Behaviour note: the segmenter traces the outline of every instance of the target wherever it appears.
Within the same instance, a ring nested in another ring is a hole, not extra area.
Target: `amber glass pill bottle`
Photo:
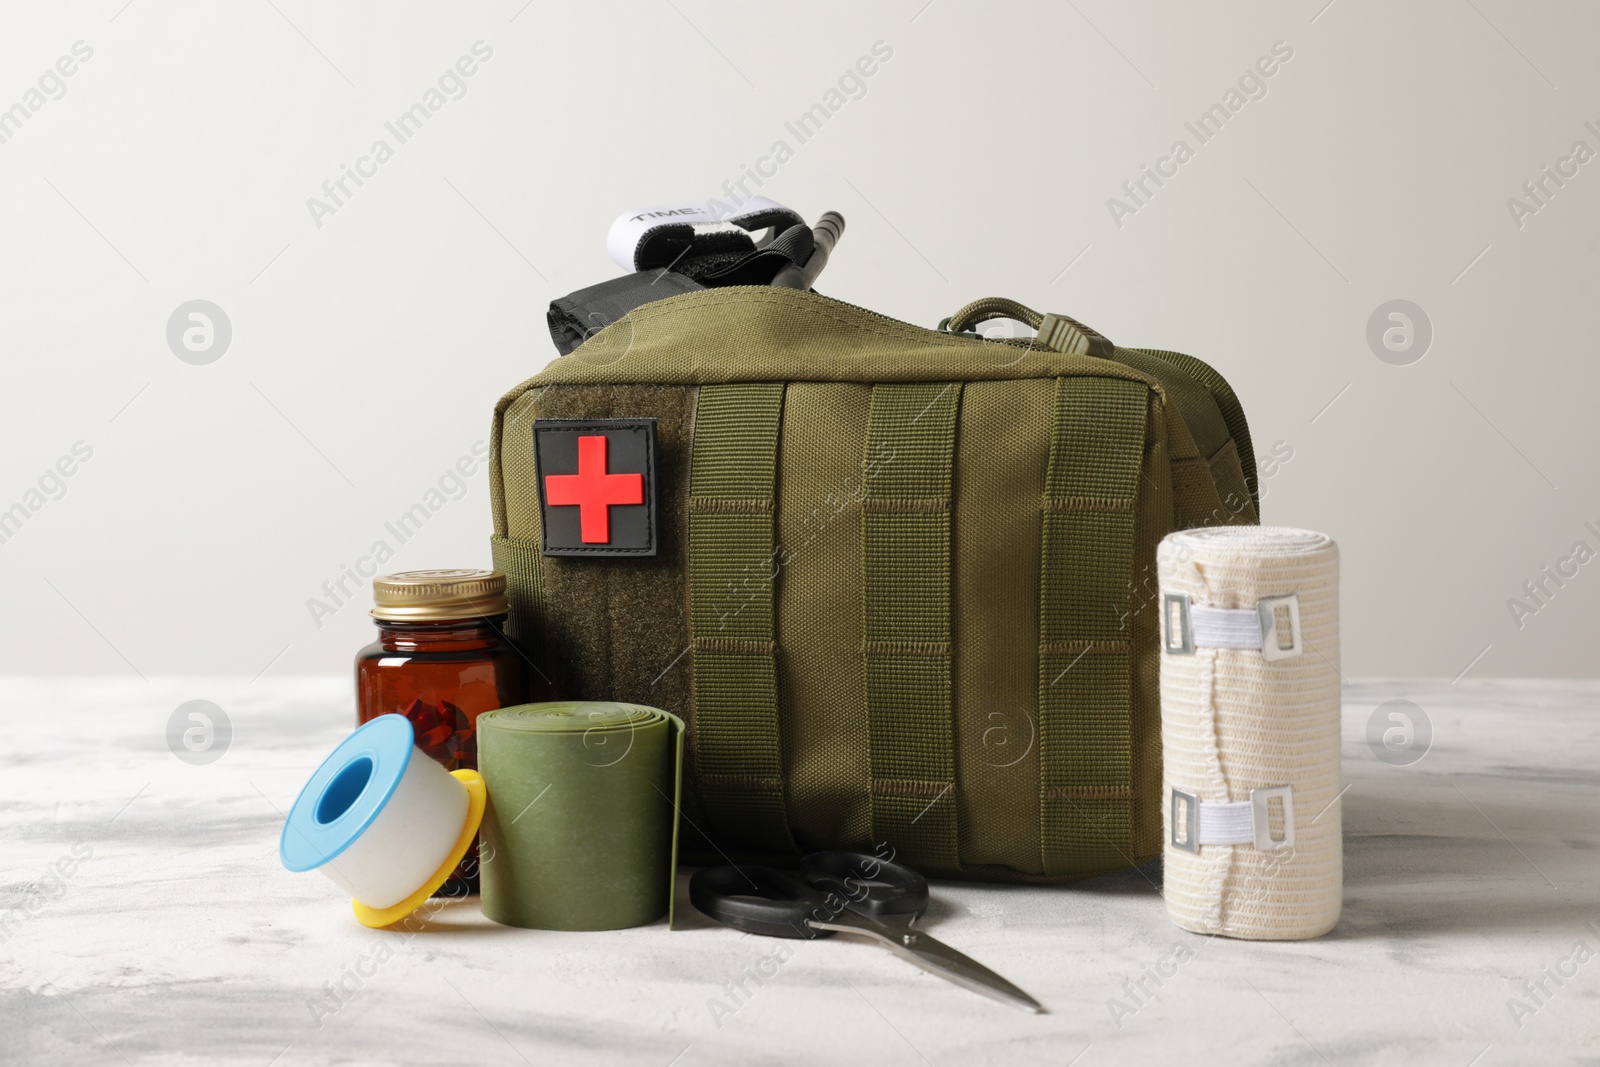
[[[495,571],[470,569],[408,571],[374,579],[374,616],[379,638],[360,652],[355,662],[359,725],[385,713],[403,713],[413,725],[416,745],[447,769],[477,769],[476,719],[483,712],[553,697],[540,676],[503,632],[508,609],[505,575]],[[439,895],[461,896],[477,890],[476,842]]]

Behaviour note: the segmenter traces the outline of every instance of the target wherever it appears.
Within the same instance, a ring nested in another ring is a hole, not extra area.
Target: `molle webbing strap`
[[[863,658],[870,741],[871,803],[875,842],[888,842],[900,861],[922,869],[952,871],[959,867],[952,723],[951,558],[952,467],[961,383],[880,384],[873,387],[863,468],[862,545]]]
[[[1039,666],[1041,841],[1044,872],[1049,875],[1088,874],[1130,866],[1134,854],[1131,722],[1131,603],[1135,548],[1135,505],[1145,448],[1149,388],[1141,383],[1114,378],[1066,377],[1056,379],[1055,418],[1044,503]]]
[[[540,541],[517,539],[496,535],[491,538],[492,560],[495,568],[506,576],[508,599],[513,609],[507,621],[507,632],[512,639],[529,648],[539,648],[540,635],[531,630],[531,625],[543,616],[542,563]]]
[[[688,562],[693,686],[692,744],[698,781],[711,836],[722,843],[771,851],[776,843],[794,849],[785,809],[776,677],[773,593],[777,554],[774,545],[774,507],[777,453],[785,387],[783,383],[705,385],[699,392],[691,462]]]

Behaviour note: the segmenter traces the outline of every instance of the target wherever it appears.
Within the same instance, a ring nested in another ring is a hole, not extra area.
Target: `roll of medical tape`
[[[414,747],[413,727],[403,715],[391,714],[376,717],[346,738],[313,773],[291,808],[280,837],[280,859],[290,871],[319,870],[353,898],[358,918],[366,925],[379,926],[401,919],[443,883],[475,832],[483,810],[483,785],[475,771],[450,772]]]

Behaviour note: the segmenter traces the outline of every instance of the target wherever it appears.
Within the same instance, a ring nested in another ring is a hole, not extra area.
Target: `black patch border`
[[[532,426],[535,478],[541,515],[541,555],[545,557],[657,557],[659,542],[657,499],[657,417],[581,419],[563,418],[535,419]],[[635,431],[641,429],[646,432],[645,501],[649,544],[642,547],[580,546],[552,548],[549,543],[549,518],[551,505],[546,500],[545,474],[540,465],[539,438],[541,431],[606,433],[616,431]]]

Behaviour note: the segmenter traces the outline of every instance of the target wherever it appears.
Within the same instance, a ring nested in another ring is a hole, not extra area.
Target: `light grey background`
[[[1327,530],[1343,545],[1346,675],[1596,675],[1600,564],[1584,566],[1519,628],[1506,602],[1600,526],[1593,319],[1600,161],[1588,163],[1518,228],[1506,201],[1581,140],[1600,151],[1600,79],[1591,57],[1600,19],[1593,5],[1475,0],[1190,4],[898,2],[735,7],[692,0],[607,4],[340,4],[113,0],[97,4],[8,6],[0,35],[0,110],[16,103],[79,40],[94,54],[0,146],[0,309],[7,402],[0,428],[0,510],[20,501],[80,440],[93,454],[0,548],[0,672],[237,674],[341,672],[371,631],[364,596],[315,621],[307,602],[382,539],[397,551],[388,569],[486,564],[490,518],[485,474],[451,482],[419,534],[403,545],[386,529],[486,438],[493,401],[552,357],[543,317],[549,299],[616,273],[602,249],[607,225],[621,210],[715,194],[784,139],[796,152],[760,190],[810,216],[838,208],[850,227],[820,287],[829,294],[930,326],[972,298],[999,293],[1083,319],[1123,344],[1177,348],[1212,362],[1241,393],[1261,455],[1281,441],[1294,457],[1264,481],[1266,520]],[[1381,362],[1365,340],[1373,309],[1398,298],[1423,307],[1435,333],[1426,357],[1406,367]],[[167,346],[168,317],[197,298],[225,309],[232,344],[208,365],[184,363]],[[480,40],[494,53],[408,144],[384,130]],[[1185,129],[1280,40],[1294,54],[1206,145]],[[894,53],[806,144],[786,129],[880,40]],[[1115,224],[1106,201],[1181,138],[1198,150],[1138,211]],[[396,154],[318,227],[306,203],[382,137]]]

